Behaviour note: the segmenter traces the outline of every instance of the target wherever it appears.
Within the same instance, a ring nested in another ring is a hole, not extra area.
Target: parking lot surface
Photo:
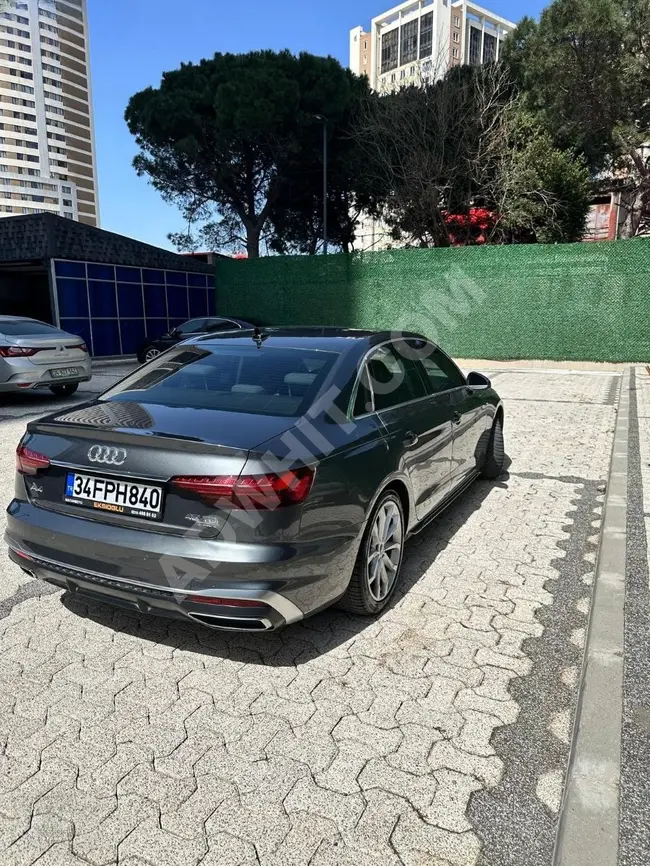
[[[0,862],[14,864],[111,864],[165,866],[228,866],[238,864],[338,866],[551,866],[578,695],[618,399],[623,374],[499,370],[493,383],[505,401],[508,471],[496,482],[480,481],[427,530],[409,542],[400,588],[392,606],[375,622],[331,610],[276,634],[228,634],[82,602],[28,577],[0,553]],[[14,451],[27,419],[62,403],[37,396],[0,404],[0,489],[6,504],[12,496]],[[118,368],[91,385],[105,387]],[[650,396],[643,392],[646,425]]]

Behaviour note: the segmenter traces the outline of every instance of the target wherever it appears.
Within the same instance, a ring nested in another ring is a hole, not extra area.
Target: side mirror
[[[475,391],[482,390],[486,390],[492,387],[490,379],[486,376],[477,372],[470,372],[467,379],[467,383],[469,388]]]

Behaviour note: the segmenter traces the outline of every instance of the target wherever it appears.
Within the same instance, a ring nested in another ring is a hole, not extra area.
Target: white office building
[[[90,81],[86,0],[11,0],[0,13],[0,216],[39,213],[53,213],[95,226],[99,224],[92,104]]]
[[[366,74],[374,90],[383,91],[415,82],[440,77],[451,65],[478,64],[498,59],[502,44],[508,34],[514,30],[515,24],[468,0],[409,0],[374,18],[369,31],[359,26],[350,32],[350,69],[358,74]]]

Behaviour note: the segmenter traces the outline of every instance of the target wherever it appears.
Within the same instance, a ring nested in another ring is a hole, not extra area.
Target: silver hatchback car
[[[80,337],[61,330],[52,325],[31,318],[0,315],[0,393],[48,388],[57,396],[69,396],[77,390],[79,383],[91,380],[91,361],[87,346]]]

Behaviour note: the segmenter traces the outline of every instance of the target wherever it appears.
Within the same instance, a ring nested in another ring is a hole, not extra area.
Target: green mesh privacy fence
[[[538,359],[608,361],[650,361],[650,239],[552,246],[530,245],[499,247],[396,251],[322,257],[269,257],[256,260],[220,260],[217,266],[217,312],[257,320],[269,325],[337,325],[357,328],[412,330],[428,335],[457,357],[496,359]]]

